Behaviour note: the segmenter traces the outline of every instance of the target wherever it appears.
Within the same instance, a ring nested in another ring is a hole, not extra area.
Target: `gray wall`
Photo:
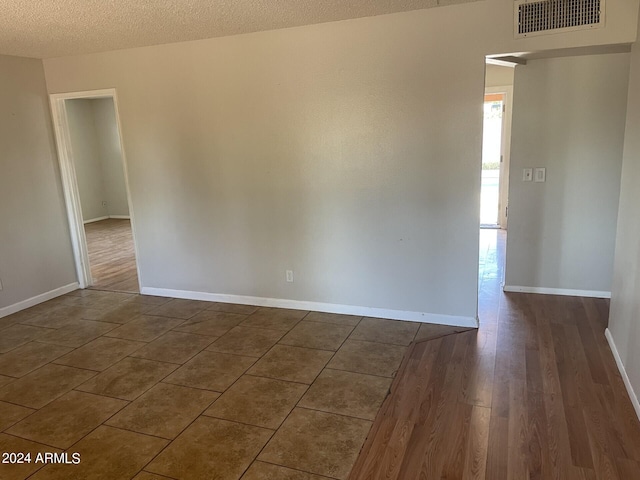
[[[74,156],[74,162],[83,215],[83,219],[87,221],[112,215],[123,216],[129,215],[120,143],[112,99],[75,99],[65,101],[70,132],[71,143]]]
[[[90,100],[92,104],[94,122],[100,156],[103,181],[107,203],[107,208],[109,216],[129,216],[129,210],[120,139],[113,100],[108,98]]]
[[[633,46],[631,57],[631,74],[629,84],[629,98],[627,110],[626,127],[619,208],[610,318],[609,329],[631,384],[636,393],[640,392],[640,134],[640,59],[640,42],[636,42]]]
[[[16,57],[0,56],[0,186],[0,277],[3,287],[0,293],[0,314],[3,308],[73,283],[77,280],[75,271],[54,143],[43,70],[41,61]]]
[[[331,24],[45,61],[50,92],[89,90],[111,86],[117,89],[127,157],[143,288],[151,287],[370,307],[475,318],[477,298],[478,189],[484,62],[482,52],[465,47],[458,54],[443,56],[437,37],[450,31],[434,19],[425,22],[408,15]],[[295,270],[295,283],[285,283],[286,269]],[[464,141],[460,141],[455,126],[465,129]]]
[[[102,205],[106,198],[97,137],[94,122],[91,100],[80,99],[65,101],[66,105],[71,143],[74,159],[74,163],[83,216],[85,221],[108,216],[107,207]]]
[[[611,285],[623,146],[629,65],[629,53],[534,60],[516,68],[512,131],[509,207],[509,231],[507,246],[505,285],[510,286],[608,292]],[[546,183],[522,182],[522,170],[526,167],[546,167]]]

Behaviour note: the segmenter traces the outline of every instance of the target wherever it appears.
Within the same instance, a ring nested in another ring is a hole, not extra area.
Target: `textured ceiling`
[[[46,58],[215,37],[399,12],[465,2],[473,0],[34,0],[0,0],[0,54]]]

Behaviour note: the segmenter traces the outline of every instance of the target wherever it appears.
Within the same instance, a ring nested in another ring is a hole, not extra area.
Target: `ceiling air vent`
[[[545,0],[541,1],[529,0],[515,0],[515,37],[520,38],[529,36],[572,31],[599,27],[604,25],[604,12],[605,0]]]

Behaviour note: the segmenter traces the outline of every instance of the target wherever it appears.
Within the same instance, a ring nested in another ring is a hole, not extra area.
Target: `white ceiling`
[[[474,0],[32,0],[0,0],[0,54],[46,58],[208,38],[392,13],[466,2]]]

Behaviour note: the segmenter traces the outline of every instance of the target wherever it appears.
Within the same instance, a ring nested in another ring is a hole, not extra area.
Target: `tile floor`
[[[33,462],[19,465],[0,464],[1,479],[212,479],[280,479],[311,480],[347,478],[410,342],[428,336],[435,327],[413,323],[332,314],[162,298],[84,289],[69,294],[0,320],[0,452],[31,452]],[[81,454],[80,465],[33,463],[38,452],[65,452]]]

